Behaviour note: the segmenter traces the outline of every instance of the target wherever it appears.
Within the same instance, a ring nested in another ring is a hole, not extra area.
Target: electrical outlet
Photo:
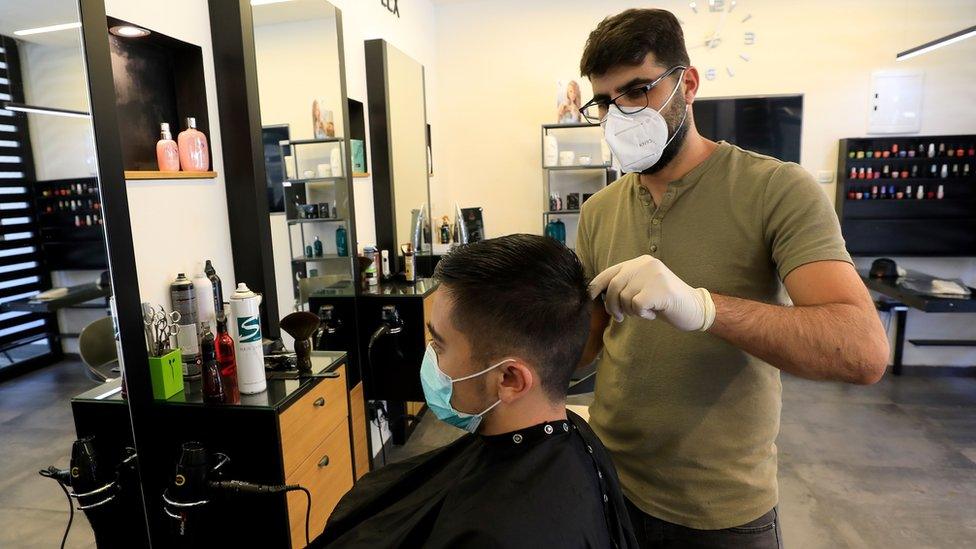
[[[834,172],[830,170],[819,170],[817,173],[817,182],[823,184],[828,184],[834,181]]]

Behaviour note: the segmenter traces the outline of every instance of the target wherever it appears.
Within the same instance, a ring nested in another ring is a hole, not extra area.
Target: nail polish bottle
[[[207,171],[209,168],[209,150],[206,136],[196,128],[196,122],[194,117],[187,117],[186,122],[187,128],[180,132],[178,139],[178,145],[181,168],[185,171]]]
[[[930,169],[930,177],[935,178],[937,174],[937,166],[934,164],[933,164]]]
[[[955,150],[951,145],[946,152],[947,156],[952,157],[956,156],[955,155]]]
[[[873,157],[876,158],[880,158],[881,156],[881,151],[874,151],[873,153]]]
[[[891,150],[892,155],[897,155],[899,152],[899,148],[897,143],[893,144],[892,143]]]
[[[940,173],[940,177],[944,179],[944,178],[948,177],[948,165],[946,164],[942,164],[941,166]]]
[[[856,198],[856,193],[853,188],[850,188],[847,194],[847,196],[848,200],[852,200]]]
[[[160,138],[156,145],[156,150],[157,162],[159,171],[179,171],[180,167],[180,158],[177,143],[173,140],[168,123],[160,123]],[[80,188],[76,191],[81,194]]]
[[[849,179],[856,179],[857,177],[857,169],[853,167],[852,167],[850,172]]]
[[[858,200],[862,200],[864,195],[864,193],[862,192],[857,192],[856,195],[856,199]]]
[[[935,197],[935,192],[933,191],[928,191],[926,194],[926,198],[929,199],[934,199]]]
[[[923,199],[925,195],[924,191],[924,187],[923,185],[919,185],[917,189],[916,195],[916,199]]]
[[[968,177],[970,173],[970,165],[967,163],[968,164],[964,164],[962,174],[963,177]]]
[[[848,152],[848,158],[852,158],[851,159],[855,158],[856,154],[856,152],[852,150]]]
[[[912,186],[910,185],[906,187],[905,195],[904,193],[905,198],[912,198],[913,196],[912,190]]]
[[[879,190],[877,185],[873,185],[871,189],[871,198],[876,200],[879,196]]]
[[[866,173],[866,175],[867,179],[871,179],[874,177],[872,172],[872,168],[870,167],[868,167]]]
[[[880,179],[881,173],[880,171],[875,171],[873,175],[873,179]]]
[[[938,149],[938,156],[941,157],[945,156],[946,152],[945,145],[944,143],[940,143]]]
[[[901,191],[897,191],[896,194],[895,198],[900,200],[904,198],[904,193]]]
[[[890,151],[886,150],[884,151],[882,151],[882,158],[889,158],[890,154],[891,154]]]
[[[976,156],[976,148],[975,148],[971,145],[968,150],[968,156]]]
[[[935,157],[935,144],[933,143],[929,143],[928,148],[928,157],[931,158]]]
[[[956,156],[959,157],[963,156],[964,151],[962,147],[960,145],[956,150]]]
[[[879,198],[882,199],[887,199],[888,197],[887,186],[885,185],[881,185],[879,193]]]
[[[936,195],[938,199],[943,199],[944,195],[944,189],[943,185],[939,185],[937,190],[937,194]]]
[[[900,176],[902,179],[907,178],[909,177],[908,172],[907,170],[902,170]]]

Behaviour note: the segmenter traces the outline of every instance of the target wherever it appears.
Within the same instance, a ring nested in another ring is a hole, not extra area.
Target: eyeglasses
[[[648,107],[649,103],[648,95],[650,91],[658,85],[666,78],[677,71],[685,71],[687,67],[679,65],[671,68],[651,82],[637,85],[610,99],[592,99],[580,108],[580,112],[589,123],[600,124],[606,116],[611,104],[615,105],[623,114],[634,114]]]

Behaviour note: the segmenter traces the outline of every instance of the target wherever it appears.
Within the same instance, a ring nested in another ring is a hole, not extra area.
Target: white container
[[[558,155],[559,163],[560,166],[570,166],[574,165],[575,159],[575,151],[560,151]]]
[[[192,280],[197,308],[197,313],[199,329],[201,334],[205,332],[204,326],[209,326],[210,331],[216,335],[216,321],[215,300],[214,296],[213,285],[205,273],[201,272],[194,276]]]
[[[607,143],[604,139],[601,139],[601,157],[603,164],[607,165],[611,165],[612,156],[611,151]]]
[[[552,166],[556,166],[558,161],[558,142],[554,135],[546,135],[543,142],[544,152],[544,166],[550,167]]]
[[[253,292],[247,288],[246,284],[240,283],[229,299],[231,309],[229,328],[235,343],[239,390],[243,394],[255,394],[266,390],[266,383],[259,309],[262,299],[260,295]]]
[[[342,162],[341,147],[333,147],[330,154],[331,173],[331,177],[342,177]]]
[[[332,168],[331,164],[322,163],[317,165],[317,176],[320,178],[325,178],[332,177]]]

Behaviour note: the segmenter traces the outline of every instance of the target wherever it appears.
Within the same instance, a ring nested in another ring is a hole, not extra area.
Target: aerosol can
[[[230,297],[230,321],[231,334],[235,342],[235,349],[239,389],[241,394],[254,394],[262,392],[266,389],[266,383],[259,309],[262,297],[247,288],[246,283],[239,283],[237,289]]]
[[[182,372],[185,380],[198,380],[201,375],[201,367],[199,357],[199,335],[198,312],[193,282],[180,272],[170,287],[170,293],[172,309],[180,314],[179,331],[177,335],[177,344],[181,351],[183,363]]]

